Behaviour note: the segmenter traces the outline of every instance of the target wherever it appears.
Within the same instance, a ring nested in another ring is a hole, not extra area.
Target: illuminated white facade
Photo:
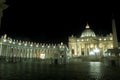
[[[35,59],[44,60],[48,60],[50,63],[50,59],[54,59],[52,60],[57,59],[58,61],[59,63],[61,60],[64,61],[66,60],[66,56],[68,56],[69,55],[67,51],[68,51],[68,49],[66,45],[62,43],[60,44],[47,44],[28,42],[29,41],[14,40],[8,37],[7,36],[6,34],[4,35],[0,38],[0,59],[7,61],[15,60],[16,59],[18,61],[25,59]]]
[[[109,35],[103,36],[97,36],[91,28],[90,30],[90,27],[87,23],[85,30],[82,32],[80,37],[73,36],[73,35],[69,37],[69,41],[68,44],[71,54],[70,52],[71,56],[75,57],[80,56],[90,56],[92,55],[103,56],[105,55],[105,51],[108,49],[112,49],[113,47],[113,35],[110,33]]]

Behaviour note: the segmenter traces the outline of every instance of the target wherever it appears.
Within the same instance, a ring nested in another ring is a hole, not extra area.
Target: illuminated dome
[[[86,28],[83,32],[82,31],[81,37],[95,37],[96,36],[93,30],[92,31],[87,23]]]

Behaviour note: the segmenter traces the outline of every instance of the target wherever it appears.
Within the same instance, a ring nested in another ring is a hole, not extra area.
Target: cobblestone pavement
[[[107,66],[104,64],[100,62],[78,62],[66,64],[56,64],[58,65],[52,64],[46,64],[34,63],[30,63],[24,62],[26,63],[0,63],[0,80],[120,80],[120,69],[117,67],[111,67]]]

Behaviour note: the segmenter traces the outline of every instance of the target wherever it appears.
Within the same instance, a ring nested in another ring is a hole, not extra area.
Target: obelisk
[[[113,47],[114,49],[118,48],[118,44],[117,33],[116,28],[115,19],[113,15],[112,16],[112,26],[113,38]]]
[[[118,44],[117,33],[116,28],[115,19],[113,15],[112,16],[112,25],[113,39],[113,54],[115,54],[116,58],[114,56],[113,61],[111,58],[112,63],[110,63],[114,66],[120,66],[120,60],[119,56],[120,50]]]
[[[3,14],[3,10],[7,8],[8,6],[5,4],[6,0],[0,0],[0,29],[1,27],[1,21]]]

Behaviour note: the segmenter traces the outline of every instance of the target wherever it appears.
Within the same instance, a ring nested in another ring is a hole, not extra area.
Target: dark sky
[[[27,40],[34,41],[41,43],[41,42],[46,43],[58,43],[62,42],[67,43],[68,37],[68,36],[75,35],[80,36],[81,33],[85,28],[87,22],[90,26],[92,30],[93,29],[95,33],[99,35],[103,34],[103,35],[111,33],[112,32],[111,16],[113,12],[116,20],[116,25],[118,33],[120,30],[118,29],[120,25],[120,19],[119,21],[120,16],[118,11],[120,10],[116,7],[114,7],[99,5],[96,3],[95,5],[91,5],[79,3],[77,5],[77,1],[76,3],[63,2],[57,1],[59,2],[50,2],[44,1],[46,2],[41,2],[38,0],[7,0],[7,4],[10,6],[5,10],[4,11],[4,15],[2,19],[2,28],[0,29],[1,35],[5,33],[10,37],[17,39]],[[120,40],[120,33],[117,34],[119,35],[118,37]]]

